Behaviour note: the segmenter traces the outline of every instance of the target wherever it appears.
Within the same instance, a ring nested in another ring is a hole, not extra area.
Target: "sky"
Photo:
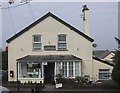
[[[26,4],[18,2],[17,1],[13,4],[8,4],[8,2],[3,2],[1,7],[0,10],[1,12],[2,10],[2,23],[1,22],[0,24],[2,24],[2,49],[3,47],[4,49],[7,44],[6,41],[8,39],[23,29],[30,24],[44,15],[49,12],[51,12],[66,22],[70,24],[81,31],[82,32],[83,32],[83,28],[82,11],[81,12],[82,8],[83,5],[87,5],[89,9],[90,23],[90,38],[91,36],[94,40],[94,42],[92,42],[97,44],[97,47],[93,49],[106,49],[113,50],[117,49],[117,43],[114,38],[114,37],[118,37],[118,2],[48,2],[38,2],[34,0],[30,1],[32,2]]]
[[[118,4],[118,16],[120,16],[120,1]],[[120,26],[118,26],[118,38],[120,41]],[[118,24],[120,24],[120,18],[118,18]],[[118,49],[120,50],[120,49],[120,43],[118,47],[119,47]]]

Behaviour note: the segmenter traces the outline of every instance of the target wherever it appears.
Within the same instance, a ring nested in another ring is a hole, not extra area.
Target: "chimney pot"
[[[84,4],[82,12],[86,11],[84,10],[89,10],[86,4],[85,6]]]

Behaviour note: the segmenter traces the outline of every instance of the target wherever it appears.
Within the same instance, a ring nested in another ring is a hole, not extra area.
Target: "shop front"
[[[76,76],[80,76],[81,74],[81,59],[72,55],[28,55],[28,56],[21,58],[16,61],[18,61],[17,64],[17,79],[21,81],[21,83],[26,83],[24,82],[28,83],[29,82],[36,83],[34,82],[39,83],[41,80],[42,82],[43,83],[50,83],[54,82],[57,74],[61,74],[63,77],[68,78],[75,78]]]

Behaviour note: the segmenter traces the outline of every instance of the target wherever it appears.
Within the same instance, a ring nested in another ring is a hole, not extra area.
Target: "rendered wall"
[[[92,69],[92,43],[85,38],[69,28],[57,21],[51,17],[49,17],[47,18],[35,26],[33,27],[28,31],[26,31],[26,32],[15,39],[8,44],[8,67],[9,73],[12,69],[14,72],[14,77],[12,78],[10,77],[10,73],[9,74],[9,81],[16,81],[17,79],[17,72],[16,59],[23,57],[27,55],[52,55],[67,54],[71,54],[76,56],[82,59],[83,59],[82,66],[82,74],[84,75],[89,74],[91,76],[92,71],[91,67]],[[66,34],[67,36],[67,47],[68,51],[44,51],[44,45],[56,45],[57,48],[58,36],[60,34]],[[32,36],[36,34],[40,34],[42,39],[42,50],[40,51],[33,51],[32,44]]]

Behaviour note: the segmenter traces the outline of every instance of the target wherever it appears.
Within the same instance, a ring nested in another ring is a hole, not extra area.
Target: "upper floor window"
[[[58,36],[58,50],[66,50],[67,48],[66,35],[67,34],[61,34],[59,35]]]
[[[41,50],[41,45],[42,47],[41,40],[41,35],[33,35],[33,50]]]

